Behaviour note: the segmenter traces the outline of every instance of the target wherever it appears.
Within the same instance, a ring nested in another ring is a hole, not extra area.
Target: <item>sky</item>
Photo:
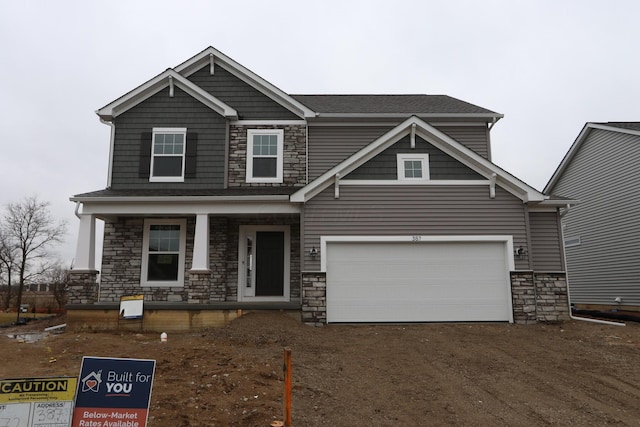
[[[99,121],[95,111],[170,67],[174,67],[211,45],[285,92],[295,94],[446,94],[505,115],[491,130],[492,160],[499,166],[541,191],[586,122],[640,121],[640,58],[638,54],[640,1],[547,0],[342,1],[223,1],[113,0],[109,2],[55,0],[17,0],[4,2],[0,19],[0,127],[3,137],[0,153],[0,210],[31,195],[49,203],[52,217],[68,223],[66,242],[54,251],[65,265],[74,259],[79,221],[75,216],[70,196],[106,187],[110,128]]]

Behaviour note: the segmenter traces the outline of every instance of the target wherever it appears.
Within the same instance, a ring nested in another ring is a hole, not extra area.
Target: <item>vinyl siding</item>
[[[368,179],[395,180],[398,178],[397,163],[397,154],[406,154],[427,153],[429,156],[429,178],[433,180],[478,180],[485,178],[465,165],[439,150],[429,143],[425,141],[420,137],[416,137],[416,144],[414,150],[410,146],[410,137],[406,136],[392,146],[346,176],[345,179]]]
[[[374,125],[370,126],[309,126],[309,177],[311,181],[366,146],[395,126],[396,125]],[[486,158],[488,150],[488,133],[485,126],[440,126],[439,130]]]
[[[624,304],[640,306],[640,228],[638,224],[640,176],[640,137],[593,128],[552,190],[554,194],[578,199],[580,203],[571,209],[563,219],[564,238],[581,237],[582,244],[566,248],[566,256],[571,302],[579,304],[614,304],[614,298],[621,296]]]
[[[557,272],[564,271],[562,263],[562,248],[561,250],[562,239],[560,235],[558,226],[559,216],[557,212],[531,212],[529,216],[530,225],[531,245],[530,249],[532,260],[533,269],[536,271],[547,272]]]
[[[483,157],[489,160],[489,132],[486,126],[442,126],[436,128]]]
[[[112,175],[112,190],[128,189],[204,189],[216,189],[223,188],[224,182],[226,131],[226,119],[194,99],[178,88],[175,88],[173,99],[168,96],[168,89],[164,89],[119,116],[115,120],[116,129],[115,134]],[[149,182],[148,178],[139,178],[141,133],[151,132],[153,127],[186,127],[188,132],[198,133],[197,141],[196,178],[187,179],[182,183],[167,183]]]
[[[342,185],[340,189],[340,199],[334,199],[334,189],[332,185],[304,205],[304,234],[305,271],[319,270],[320,259],[312,260],[308,254],[312,247],[320,248],[320,236],[325,235],[512,235],[516,247],[520,245],[527,247],[526,228],[523,202],[501,188],[496,187],[496,199],[490,199],[488,186],[359,186]],[[529,269],[528,260],[516,260],[516,269]]]
[[[236,77],[220,66],[215,67],[214,75],[210,75],[209,66],[207,65],[187,78],[214,96],[235,109],[238,113],[238,118],[248,120],[296,120],[301,118],[243,81]]]

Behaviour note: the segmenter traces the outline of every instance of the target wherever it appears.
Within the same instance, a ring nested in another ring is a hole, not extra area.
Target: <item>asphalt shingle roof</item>
[[[101,197],[202,197],[231,196],[259,196],[282,195],[289,195],[300,189],[300,187],[238,187],[226,189],[210,190],[205,189],[201,190],[175,189],[145,189],[123,190],[104,189],[75,195],[74,198]]]
[[[290,95],[295,99],[318,113],[335,114],[345,113],[380,114],[390,114],[394,113],[407,114],[458,114],[462,113],[477,114],[498,114],[492,111],[446,95],[427,95],[419,94],[417,95]]]

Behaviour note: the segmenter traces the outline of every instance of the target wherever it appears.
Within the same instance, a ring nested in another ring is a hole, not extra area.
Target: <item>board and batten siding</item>
[[[216,66],[212,76],[208,65],[189,76],[188,79],[237,111],[239,120],[298,120],[300,117],[238,78],[220,66]]]
[[[529,217],[531,241],[531,247],[530,249],[532,266],[534,271],[547,272],[561,272],[565,270],[562,264],[562,238],[559,232],[559,216],[557,212],[530,212]]]
[[[309,179],[313,180],[389,131],[397,124],[389,125],[354,126],[345,125],[341,126],[318,126],[310,125],[308,130],[309,150]],[[486,158],[488,151],[488,132],[485,126],[436,126],[439,130]]]
[[[305,265],[303,271],[316,271],[320,269],[320,256],[313,260],[308,253],[313,247],[320,248],[320,237],[332,235],[392,236],[432,235],[513,235],[514,246],[527,246],[525,211],[522,201],[499,187],[496,187],[496,199],[490,199],[488,186],[439,186],[435,185],[423,186],[392,185],[386,186],[359,186],[341,185],[339,199],[334,199],[334,186],[329,187],[305,204],[303,215]],[[515,259],[517,269],[529,269],[528,259]]]
[[[398,179],[397,154],[421,154],[425,153],[429,155],[429,178],[433,180],[481,180],[485,178],[457,160],[453,158],[419,137],[416,137],[415,144],[415,148],[410,148],[410,137],[406,136],[378,155],[344,177],[345,179],[376,180],[374,179],[387,180],[394,180]]]
[[[174,98],[168,96],[168,89],[164,89],[115,118],[115,135],[111,186],[113,190],[128,189],[197,189],[206,188],[210,189],[223,188],[225,163],[226,119],[193,98],[178,88],[174,88]],[[149,182],[149,176],[143,178],[139,176],[141,150],[141,134],[150,133],[154,127],[187,128],[187,133],[197,133],[195,178],[187,178],[184,183]]]
[[[624,305],[640,306],[640,228],[639,224],[640,200],[638,193],[640,186],[640,137],[606,130],[592,129],[552,190],[553,194],[580,200],[563,218],[564,239],[580,238],[580,244],[565,248],[571,302],[578,304],[615,304],[614,299],[621,296]]]

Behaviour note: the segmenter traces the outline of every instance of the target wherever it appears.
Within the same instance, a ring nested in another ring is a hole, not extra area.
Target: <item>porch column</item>
[[[201,272],[206,273],[210,272],[209,263],[209,218],[207,214],[196,214],[196,221],[192,265],[190,273],[199,273]]]
[[[77,244],[76,247],[75,262],[72,270],[87,271],[95,271],[95,216],[87,214],[80,214],[80,221]]]

